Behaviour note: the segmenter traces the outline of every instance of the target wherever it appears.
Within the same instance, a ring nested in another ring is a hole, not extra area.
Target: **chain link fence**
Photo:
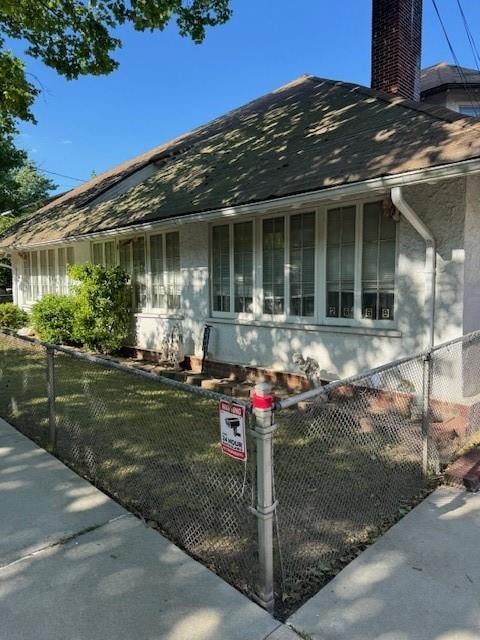
[[[251,511],[255,458],[255,450],[249,441],[249,456],[245,465],[222,454],[219,443],[218,408],[219,395],[125,367],[116,363],[59,348],[45,347],[40,343],[1,333],[0,338],[0,415],[38,444],[53,451],[60,459],[149,523],[158,527],[189,552],[232,584],[249,593],[255,589],[257,562],[255,518]],[[55,392],[49,403],[47,391],[49,382]],[[49,379],[49,359],[54,380]]]
[[[347,380],[338,381],[281,402],[275,417],[277,427],[274,440],[275,462],[277,557],[275,576],[278,591],[289,608],[313,593],[370,541],[408,511],[425,492],[440,469],[463,449],[480,441],[480,333],[475,333],[411,358],[406,358]]]
[[[247,431],[248,460],[245,464],[223,455],[219,446],[218,401],[223,396],[77,352],[0,332],[0,415],[42,446],[51,449],[63,461],[146,520],[156,524],[174,540],[231,583],[271,609],[275,600],[278,614],[293,609],[326,582],[373,539],[406,513],[431,486],[432,478],[460,452],[480,442],[480,331],[422,353],[275,403],[266,384],[257,386],[253,405],[256,418],[255,431]]]

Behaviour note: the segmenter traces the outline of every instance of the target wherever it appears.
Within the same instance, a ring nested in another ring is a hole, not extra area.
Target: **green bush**
[[[13,330],[17,330],[24,326],[26,326],[28,322],[28,314],[16,305],[12,303],[0,303],[0,327],[4,327]]]
[[[73,338],[88,348],[103,353],[111,353],[123,346],[129,334],[130,326],[130,307],[131,301],[130,288],[128,284],[129,276],[119,267],[107,267],[88,263],[74,265],[68,268],[69,276],[78,282],[74,288],[75,312],[73,328]]]
[[[72,342],[73,336],[73,328],[75,305],[73,298],[66,295],[47,294],[38,301],[32,308],[32,323],[41,340],[57,344],[67,343]]]

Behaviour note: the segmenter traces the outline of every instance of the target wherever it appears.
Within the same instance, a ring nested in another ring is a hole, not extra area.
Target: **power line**
[[[42,168],[41,171],[47,173],[60,177],[61,177],[75,181],[82,182],[86,182],[86,180],[77,178],[63,174],[52,171],[45,169]]]
[[[468,86],[468,82],[466,77],[459,62],[459,60],[456,54],[451,41],[448,35],[445,25],[439,10],[436,0],[431,0],[438,18],[446,40],[456,67],[458,74],[470,101],[474,110],[476,111],[476,117],[478,114],[478,103],[476,106],[476,101],[474,96],[472,96],[471,92]]]
[[[464,26],[473,56],[476,68],[480,73],[480,57],[473,34],[470,28],[460,0],[457,0],[457,4],[461,15]]]

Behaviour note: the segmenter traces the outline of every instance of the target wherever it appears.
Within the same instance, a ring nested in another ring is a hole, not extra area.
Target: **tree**
[[[50,192],[58,186],[52,180],[43,174],[31,160],[26,159],[22,165],[18,169],[13,172],[14,189],[12,193],[12,202],[11,207],[14,213],[18,215],[25,215],[38,209],[45,201],[48,197]]]
[[[56,188],[55,183],[45,176],[27,156],[26,152],[15,147],[12,135],[0,135],[0,235],[21,217],[27,215],[41,206],[48,196],[50,191]],[[0,291],[11,286],[11,271],[0,266]],[[1,258],[0,263],[9,263],[8,258]]]
[[[10,218],[10,222],[20,216],[26,215],[40,207],[49,195],[50,191],[56,188],[55,183],[44,175],[28,157],[25,152],[16,148],[11,139],[0,137],[0,232],[9,225],[4,223]]]
[[[206,28],[224,23],[231,17],[230,0],[93,0],[84,3],[80,0],[0,0],[0,131],[12,131],[16,119],[35,121],[30,108],[39,90],[26,79],[24,62],[4,48],[6,37],[20,40],[27,43],[26,53],[41,60],[69,80],[84,75],[98,75],[109,74],[119,66],[111,54],[121,46],[121,41],[114,33],[119,26],[130,23],[136,31],[163,30],[171,20],[175,19],[181,36],[189,36],[197,44],[204,40]]]
[[[15,174],[26,161],[27,156],[25,151],[18,149],[15,145],[11,134],[0,135],[0,214],[8,210],[11,210],[13,206],[12,195],[15,189]]]

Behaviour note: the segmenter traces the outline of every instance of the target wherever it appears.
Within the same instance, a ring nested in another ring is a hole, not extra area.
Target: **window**
[[[104,264],[103,249],[103,243],[94,243],[92,246],[92,259],[93,263],[97,265],[101,265]]]
[[[152,307],[158,309],[162,309],[166,308],[166,302],[164,278],[164,253],[163,249],[164,235],[155,235],[150,237],[150,264],[152,299]]]
[[[220,225],[212,228],[212,311],[222,313],[253,313],[254,265],[253,221]]]
[[[23,282],[22,291],[24,302],[34,302],[47,293],[67,294],[70,288],[70,280],[67,275],[67,265],[74,264],[74,250],[72,246],[53,249],[29,252],[23,255]]]
[[[283,217],[278,217],[263,220],[262,247],[263,281],[263,314],[274,315],[284,314],[285,310],[285,221]]]
[[[304,322],[347,325],[390,326],[394,319],[396,251],[396,222],[384,211],[383,200],[361,204],[354,204],[268,217],[259,220],[256,227],[252,221],[214,225],[211,236],[211,284],[212,310],[214,314],[229,315],[247,313],[260,320],[266,316],[278,321]],[[258,307],[253,303],[258,300]]]
[[[107,267],[112,267],[117,265],[116,248],[115,241],[111,241],[94,243],[92,245],[92,260],[94,264],[103,265]]]
[[[290,216],[290,306],[289,315],[305,317],[310,317],[314,315],[315,264],[315,212],[294,215]]]
[[[230,238],[229,225],[222,225],[213,227],[212,238],[212,270],[213,310],[219,312],[230,312]]]
[[[480,115],[480,106],[476,107],[471,105],[459,105],[458,109],[461,114],[474,117],[479,117]]]
[[[56,272],[56,253],[55,249],[49,249],[47,255],[47,261],[48,265],[47,272],[47,291],[50,293],[54,293],[57,291]]]
[[[166,273],[165,271],[166,279],[167,308],[173,310],[180,308],[181,279],[180,268],[180,257],[179,232],[174,232],[165,234],[166,244]]]
[[[47,294],[49,289],[48,284],[47,255],[47,251],[44,250],[39,252],[40,276],[40,296]]]
[[[144,236],[126,240],[120,242],[119,249],[120,266],[131,276],[132,297],[132,305],[134,310],[140,310],[146,307],[147,292],[146,283],[145,260],[145,241]]]
[[[234,312],[252,313],[253,309],[253,222],[245,222],[233,225],[234,245],[233,257],[234,267]]]
[[[66,252],[65,248],[59,248],[58,251],[58,288],[60,294],[66,294],[68,289],[67,274],[67,265]]]
[[[150,268],[152,299],[152,307],[158,309],[176,310],[180,308],[181,288],[180,255],[179,232],[172,232],[170,233],[155,235],[150,237]]]
[[[21,289],[24,300],[32,300],[31,286],[32,288],[31,263],[31,253],[27,253],[22,256],[23,264],[23,271],[22,284]]]
[[[38,253],[33,251],[30,255],[30,272],[31,282],[30,293],[31,295],[30,300],[34,301],[39,298],[39,278],[38,257]]]
[[[355,253],[356,209],[353,205],[349,207],[330,209],[327,214],[327,240],[326,263],[326,316],[330,318],[354,318],[354,287]]]
[[[394,287],[396,252],[396,225],[392,218],[383,215],[381,202],[365,204],[363,218],[362,282],[362,317],[377,320],[393,320],[394,314]]]

